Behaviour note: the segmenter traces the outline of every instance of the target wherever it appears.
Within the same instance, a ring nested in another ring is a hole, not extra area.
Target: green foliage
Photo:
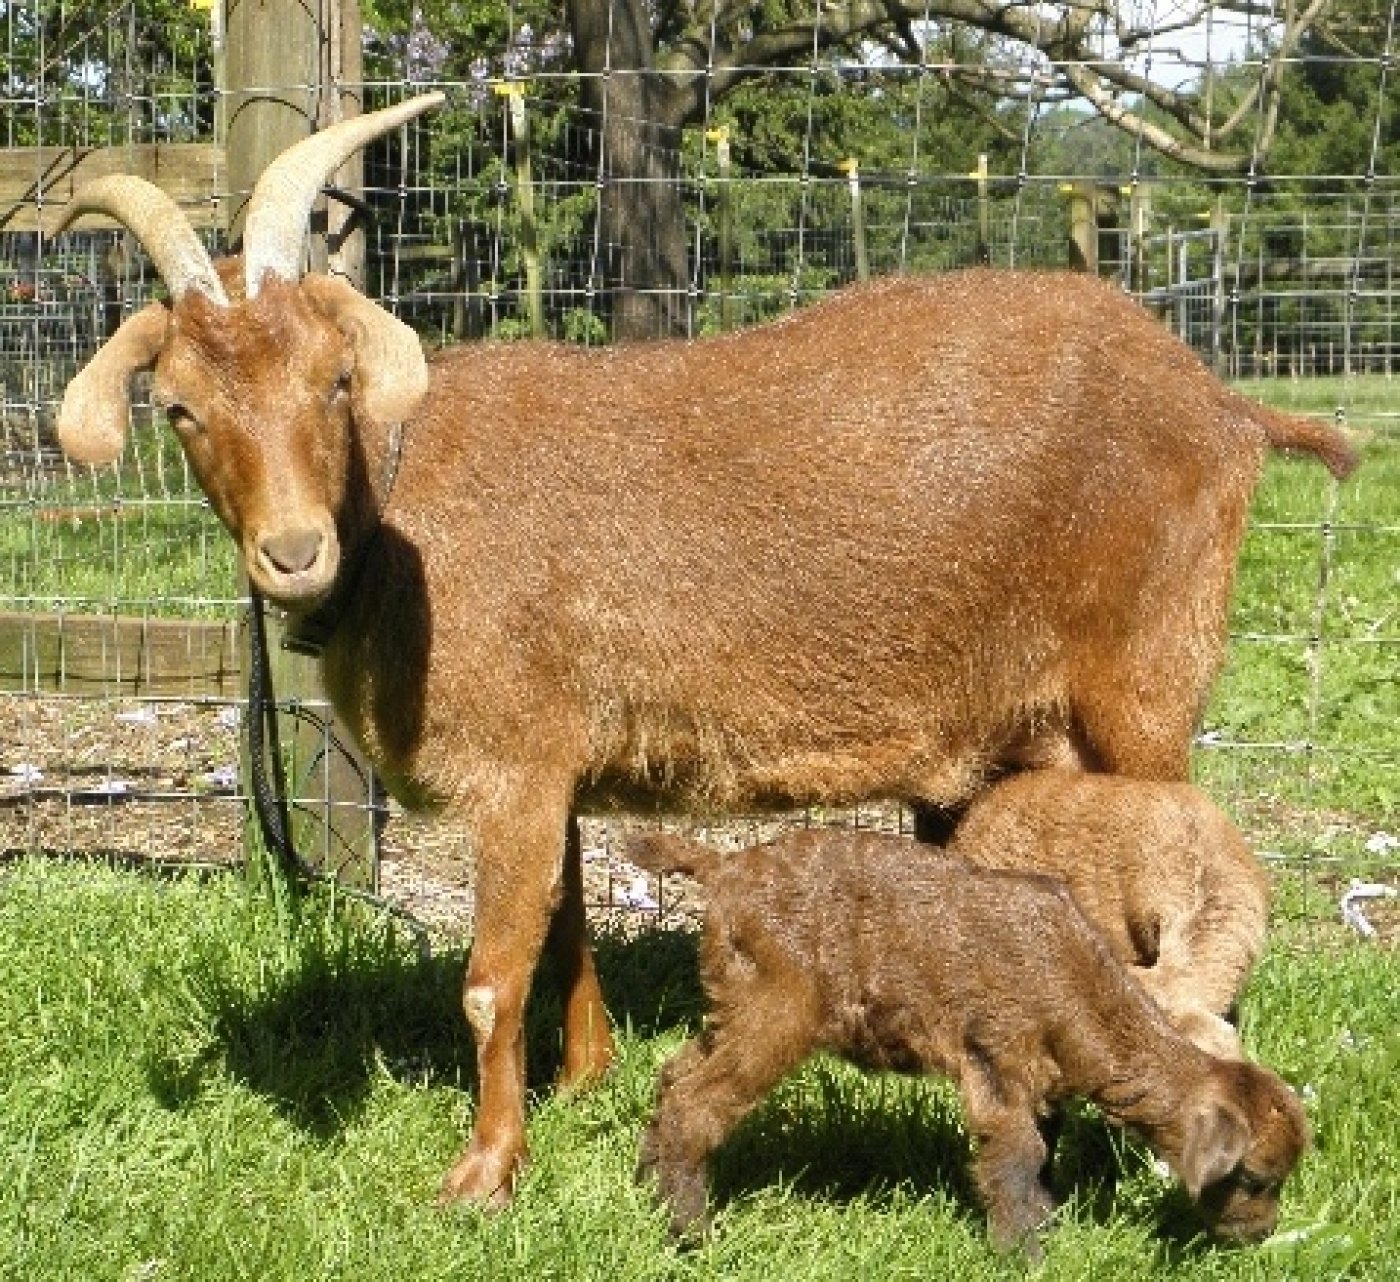
[[[1132,134],[1110,123],[1098,113],[1086,107],[1058,106],[1045,111],[1037,120],[1029,141],[1027,167],[1030,173],[1072,178],[1092,178],[1121,182],[1135,174],[1144,180],[1173,173],[1173,166]],[[1147,119],[1158,124],[1160,114],[1149,107],[1142,107]]]
[[[829,272],[805,263],[789,274],[744,273],[735,277],[727,294],[723,290],[718,278],[714,278],[700,305],[697,318],[698,330],[703,335],[711,335],[725,330],[772,320],[808,299],[825,291],[831,283]]]
[[[183,0],[139,0],[139,21],[113,20],[113,6],[105,0],[0,0],[0,23],[6,34],[0,101],[0,145],[114,145],[130,141],[185,141],[204,135],[212,126],[212,66],[208,15]]]
[[[1020,155],[1015,112],[988,97],[978,101],[976,111],[954,96],[945,79],[930,71],[897,68],[886,71],[832,62],[807,76],[773,73],[746,83],[722,100],[714,110],[712,125],[729,127],[736,164],[741,171],[757,174],[835,173],[838,163],[855,156],[863,170],[907,176],[912,161],[920,174],[968,173],[975,169],[979,152],[991,155],[993,171],[1013,172]]]
[[[1336,176],[1393,175],[1400,172],[1400,134],[1396,128],[1394,48],[1393,11],[1387,0],[1333,0],[1326,22],[1315,25],[1302,40],[1299,61],[1289,67],[1275,144],[1267,162],[1269,173],[1315,176],[1333,184]],[[1393,59],[1387,77],[1381,68],[1382,54]]]
[[[561,328],[561,336],[567,341],[587,346],[595,346],[605,344],[609,338],[605,323],[595,313],[583,308],[573,308],[564,313]]]
[[[558,40],[560,12],[542,0],[417,0],[365,0],[361,8],[366,34],[366,78],[394,80],[407,75],[417,79],[470,85],[483,92],[489,79],[537,71],[563,69],[567,51]]]

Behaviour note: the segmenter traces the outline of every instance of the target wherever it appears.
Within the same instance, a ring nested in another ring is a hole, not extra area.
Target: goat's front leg
[[[1033,1110],[1011,1101],[999,1101],[965,1090],[969,1125],[978,1143],[973,1164],[976,1183],[986,1208],[992,1243],[1000,1250],[1022,1250],[1031,1261],[1038,1261],[1043,1255],[1036,1233],[1050,1217],[1056,1204],[1045,1180],[1052,1150]]]
[[[579,820],[572,814],[567,822],[563,872],[562,896],[550,927],[547,946],[561,990],[564,1006],[564,1053],[558,1084],[566,1088],[587,1084],[605,1074],[613,1063],[614,1049],[611,1030],[587,936]]]
[[[443,1179],[440,1201],[462,1200],[493,1209],[507,1205],[527,1154],[524,1127],[525,1083],[524,1012],[535,970],[562,892],[564,829],[568,809],[535,792],[527,797],[517,793],[513,804],[497,805],[474,825],[476,869],[475,931],[463,994],[463,1007],[476,1039],[480,1103],[467,1149]]]

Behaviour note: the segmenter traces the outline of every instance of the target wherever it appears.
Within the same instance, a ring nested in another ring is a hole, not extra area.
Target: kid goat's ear
[[[65,454],[78,463],[101,464],[111,462],[121,454],[130,423],[129,380],[133,374],[153,367],[166,339],[168,312],[163,303],[153,303],[126,320],[70,382],[65,391],[57,422],[58,440]]]
[[[1243,1112],[1232,1104],[1218,1100],[1208,1100],[1197,1107],[1187,1120],[1185,1137],[1179,1165],[1179,1174],[1191,1198],[1198,1198],[1203,1190],[1227,1175],[1238,1165],[1247,1151],[1251,1136],[1250,1126]]]

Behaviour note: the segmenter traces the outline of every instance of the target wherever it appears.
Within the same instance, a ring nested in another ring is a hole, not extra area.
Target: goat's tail
[[[1283,412],[1240,397],[1249,419],[1264,431],[1269,447],[1276,449],[1311,453],[1338,479],[1345,479],[1355,468],[1359,461],[1357,442],[1332,424],[1313,418]]]
[[[725,856],[719,851],[688,838],[653,830],[633,832],[625,838],[621,853],[626,860],[649,872],[656,873],[672,872],[681,873],[703,882]]]

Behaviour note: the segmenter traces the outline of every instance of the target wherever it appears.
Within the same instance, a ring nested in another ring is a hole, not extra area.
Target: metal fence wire
[[[1082,267],[1117,279],[1218,370],[1253,394],[1332,416],[1367,435],[1367,463],[1341,490],[1301,462],[1270,471],[1244,551],[1229,665],[1202,731],[1197,772],[1262,848],[1329,904],[1348,877],[1393,879],[1400,843],[1395,782],[1399,763],[1400,425],[1395,287],[1400,261],[1400,177],[1379,167],[1394,114],[1380,76],[1369,161],[1350,173],[1172,177],[1145,171],[1139,145],[1123,171],[1064,172],[1042,140],[1054,113],[1031,111],[1013,171],[937,149],[916,109],[901,161],[824,154],[811,136],[790,166],[744,164],[740,122],[718,114],[654,150],[648,171],[678,191],[687,266],[671,312],[691,336],[761,321],[861,276],[993,264]],[[229,206],[221,6],[177,11],[126,0],[97,8],[55,0],[0,0],[0,513],[0,849],[90,853],[128,860],[237,863],[245,846],[246,789],[240,764],[246,598],[233,551],[143,389],[136,388],[130,446],[111,468],[74,468],[57,451],[53,421],[66,381],[126,317],[161,291],[136,243],[117,229],[52,233],[74,183],[104,167],[154,174],[172,186],[214,253],[224,251]],[[433,86],[447,90],[449,105],[368,150],[363,198],[371,208],[365,290],[437,343],[547,336],[580,343],[607,342],[620,248],[600,211],[608,179],[597,119],[560,91],[563,73],[439,80],[420,33],[400,42],[402,74],[331,86],[376,107]],[[469,908],[448,835],[361,796],[351,835],[327,814],[347,804],[335,784],[342,757],[358,770],[314,692],[287,700],[284,711],[302,727],[289,766],[302,839],[325,870],[411,900],[432,884],[452,912]],[[810,64],[770,70],[766,84],[808,94],[820,68],[826,93],[869,96],[928,67],[893,65],[877,50],[840,68],[815,49]],[[593,899],[626,909],[657,909],[656,893],[613,856],[610,827],[588,826]],[[901,826],[898,810],[877,808],[799,819]],[[1231,49],[1230,66],[1249,68],[1251,54]]]

